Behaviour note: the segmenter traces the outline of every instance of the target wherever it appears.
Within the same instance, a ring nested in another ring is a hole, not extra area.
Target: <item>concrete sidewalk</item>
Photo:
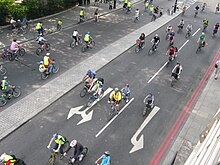
[[[17,36],[12,33],[13,32],[7,29],[9,28],[2,28],[0,31],[0,48],[8,45],[11,43],[12,39],[16,37],[19,41],[19,42],[23,42],[34,39],[36,37],[37,33],[35,29],[36,23],[36,22],[41,21],[43,24],[44,29],[48,32],[55,32],[56,30],[57,21],[60,19],[63,21],[63,27],[64,29],[68,27],[73,26],[78,24],[79,16],[79,12],[82,7],[84,10],[86,20],[90,20],[94,18],[94,13],[95,9],[99,8],[100,14],[101,15],[105,15],[111,12],[113,12],[121,9],[123,5],[117,2],[116,7],[116,9],[110,10],[109,9],[109,4],[107,3],[100,3],[99,7],[92,5],[95,3],[93,2],[92,1],[90,6],[76,6],[65,11],[35,20],[32,20],[30,24],[31,28],[28,33],[24,34],[20,34]],[[132,4],[134,4],[141,1],[142,0],[132,0]]]
[[[214,71],[209,78],[208,82],[194,107],[190,115],[185,124],[181,130],[177,138],[166,156],[163,162],[163,165],[173,164],[178,165],[182,165],[184,164],[198,142],[204,139],[201,139],[200,134],[203,133],[208,124],[211,122],[216,113],[220,107],[220,88],[219,83],[220,79],[216,80],[214,80]],[[217,53],[218,59],[220,55],[220,48]],[[214,65],[212,64],[211,63],[212,67],[214,70]]]

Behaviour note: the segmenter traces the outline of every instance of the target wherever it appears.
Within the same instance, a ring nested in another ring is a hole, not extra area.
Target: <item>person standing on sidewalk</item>
[[[145,12],[148,12],[149,2],[150,1],[146,1],[145,4]]]
[[[218,76],[218,74],[220,66],[220,59],[219,59],[216,61],[214,75],[214,79],[217,80]]]
[[[81,9],[79,14],[80,16],[80,22],[83,22],[84,20],[84,11],[85,10]]]
[[[125,8],[127,8],[128,0],[124,0],[124,3],[123,8],[127,9]]]

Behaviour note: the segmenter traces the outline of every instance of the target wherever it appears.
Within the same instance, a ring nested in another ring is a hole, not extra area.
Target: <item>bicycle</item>
[[[139,22],[139,17],[135,17],[134,19],[134,23]]]
[[[204,43],[199,43],[199,45],[196,51],[196,54],[200,52],[202,47],[204,47],[203,44]]]
[[[56,156],[58,156],[60,160],[61,158],[62,160],[62,154],[59,152],[53,152],[56,150],[53,149],[49,149],[51,150],[51,154],[46,164],[47,165],[55,165],[56,160]],[[63,152],[67,152],[65,151],[67,150],[69,146],[69,142],[68,139],[67,141],[65,137],[64,147],[63,148]]]
[[[70,42],[70,47],[73,48],[76,46],[76,41],[74,37],[71,43]],[[82,35],[79,35],[78,38],[78,44],[81,45],[82,43]]]
[[[87,82],[86,81],[83,88],[80,92],[80,97],[84,97],[88,92],[89,87]]]
[[[50,71],[54,74],[56,74],[59,70],[59,66],[55,61],[54,59],[52,65],[51,63],[52,67],[52,71]],[[41,74],[41,79],[45,80],[49,77],[50,73],[48,72],[48,68],[43,72]]]
[[[212,34],[212,38],[215,38],[216,33],[217,35],[218,29],[214,29]]]
[[[50,44],[46,42],[45,41],[43,45],[39,45],[41,46],[36,50],[36,54],[39,56],[44,50],[49,51],[50,49]]]
[[[10,100],[11,97],[9,96],[9,92],[4,92],[0,97],[0,107],[1,107],[7,104],[8,100]],[[12,86],[11,89],[11,93],[12,91],[11,96],[12,96],[16,98],[20,96],[21,94],[21,88],[20,87]]]
[[[96,41],[92,40],[88,43],[84,42],[82,46],[82,52],[84,52],[88,49],[90,48],[91,49],[95,46],[95,42]]]
[[[175,82],[178,80],[178,76],[177,73],[172,73],[171,78],[171,87],[173,87]]]
[[[203,28],[202,32],[205,32],[207,27],[209,26],[207,24],[203,24]]]
[[[77,158],[74,163],[76,162],[80,162],[83,161],[83,160],[86,156],[88,152],[88,147],[83,147],[83,151],[81,153]],[[64,156],[68,159],[68,165],[72,165],[73,163],[72,164],[71,160],[73,157]],[[80,158],[81,158],[81,159],[80,160]]]
[[[198,11],[196,9],[194,16],[194,18],[196,18],[198,14]]]
[[[156,53],[157,45],[159,44],[153,43],[152,47],[149,49],[148,54],[149,56],[153,54],[155,51]]]
[[[119,111],[116,105],[117,105],[117,104],[116,100],[115,102],[110,104],[112,104],[111,107],[111,111],[110,109],[109,114],[107,120],[109,121],[117,114],[118,114]]]
[[[9,61],[11,61],[15,60],[15,59],[18,55],[18,53],[21,57],[25,55],[25,49],[21,47],[19,47],[15,52],[11,51],[8,51],[8,55]]]
[[[178,28],[177,33],[180,33],[182,31],[183,27],[183,25],[178,25]]]
[[[156,20],[157,17],[156,14],[153,13],[152,15],[151,22]]]
[[[6,74],[7,73],[7,69],[2,65],[0,65],[0,75],[2,75],[2,76]]]
[[[175,58],[175,55],[169,55],[168,60],[166,66],[166,67],[170,66],[168,65],[171,64]]]
[[[187,30],[185,37],[186,39],[189,38],[190,38],[191,34],[190,30]]]
[[[145,42],[140,40],[141,39],[137,39],[136,42],[135,52],[137,53],[142,49],[143,50],[145,46]]]
[[[103,97],[104,93],[104,89],[102,87],[101,92],[102,93],[98,94],[94,95],[94,94],[91,95],[88,100],[87,106],[90,107],[96,99],[100,99],[99,100]]]

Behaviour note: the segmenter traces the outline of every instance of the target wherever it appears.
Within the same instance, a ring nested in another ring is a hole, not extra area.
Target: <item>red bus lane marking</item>
[[[149,164],[152,165],[156,165],[159,161],[170,143],[173,137],[174,137],[178,130],[185,118],[185,117],[188,113],[188,112],[191,108],[195,100],[203,87],[205,83],[213,68],[216,61],[220,55],[220,48],[216,53],[210,65],[203,76],[199,83],[198,83],[191,96],[187,102],[179,115],[174,123],[170,129],[162,142],[152,158]]]

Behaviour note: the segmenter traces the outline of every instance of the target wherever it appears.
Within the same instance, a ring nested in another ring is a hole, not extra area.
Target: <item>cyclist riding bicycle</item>
[[[90,34],[92,33],[88,32],[87,32],[84,37],[84,41],[87,45],[88,47],[90,45],[91,41],[92,39],[93,41],[93,39]]]
[[[174,77],[177,81],[180,77],[180,75],[183,70],[183,69],[182,65],[178,62],[177,63],[174,68],[173,68],[171,77]]]
[[[218,23],[216,23],[214,27],[213,33],[216,34],[217,34],[219,27],[220,29],[220,24]]]
[[[166,30],[167,35],[166,38],[167,39],[169,39],[169,36],[172,30],[173,29],[171,25],[169,25]]]
[[[154,44],[155,48],[155,51],[160,41],[160,38],[157,33],[152,40],[151,42]]]
[[[142,32],[139,38],[140,41],[139,46],[141,49],[145,43],[145,34],[143,33]]]
[[[125,87],[124,86],[121,90],[123,97],[123,98],[126,102],[127,103],[128,102],[130,97],[130,93],[129,84],[126,84]]]
[[[63,155],[63,150],[64,144],[66,140],[64,136],[63,138],[63,136],[58,134],[59,133],[55,133],[51,139],[47,147],[49,150],[50,148],[50,147],[54,141],[54,143],[53,148],[54,152],[60,152],[61,155]]]
[[[179,28],[183,29],[184,25],[184,21],[185,20],[181,19],[178,25],[178,29]]]
[[[74,149],[74,153],[72,159],[71,157],[71,162],[73,163],[78,159],[80,161],[82,160],[83,156],[82,154],[81,156],[82,150],[83,152],[83,147],[81,143],[80,143],[76,140],[72,140],[69,147],[68,148],[64,154],[64,156],[66,156],[68,152],[72,149]]]
[[[44,44],[47,40],[42,36],[42,32],[41,34],[37,36],[36,40],[38,44],[39,44],[42,49],[44,45]]]
[[[8,98],[9,100],[12,96],[12,87],[13,87],[9,82],[7,76],[4,76],[2,81],[1,79],[1,89],[3,92]]]
[[[77,29],[75,29],[72,34],[72,38],[75,39],[76,45],[78,45],[79,31],[78,33]]]
[[[167,50],[166,55],[170,54],[169,55],[173,58],[172,59],[174,59],[174,57],[178,56],[176,54],[177,49],[176,51],[176,48],[173,46],[172,46]]]
[[[93,71],[89,69],[84,77],[83,76],[82,82],[85,82],[86,86],[88,86],[88,89],[90,86],[94,86],[93,85],[96,80],[96,73]]]
[[[150,93],[145,97],[144,101],[143,101],[146,106],[150,106],[150,108],[153,108],[154,106],[154,95],[151,93]]]
[[[218,59],[215,64],[215,70],[214,75],[214,79],[217,80],[220,66],[220,59]]]
[[[206,17],[203,21],[204,30],[203,28],[204,31],[207,27],[209,22],[207,18]]]
[[[104,79],[100,77],[97,79],[96,80],[93,84],[92,87],[91,85],[88,91],[89,92],[94,92],[93,96],[97,97],[96,98],[101,95],[101,94],[103,87],[104,83]]]
[[[183,4],[182,9],[182,10],[185,14],[186,9],[186,5]]]
[[[49,73],[51,73],[53,68],[53,65],[52,64],[54,63],[52,59],[48,56],[50,56],[50,53],[46,53],[46,54],[43,59],[43,63],[44,65],[47,69]]]
[[[80,23],[83,19],[84,21],[84,11],[85,10],[81,9],[79,14],[80,16]]]
[[[15,53],[19,48],[19,44],[17,43],[17,39],[13,39],[12,44],[11,42],[10,49],[11,53]]]
[[[101,164],[99,165],[110,165],[111,163],[110,164],[111,160],[110,153],[109,151],[105,151],[103,155],[95,161],[95,164],[98,165],[98,162],[101,161]]]
[[[135,12],[135,19],[138,20],[139,20],[140,13],[139,9],[136,9]]]
[[[205,45],[205,33],[203,31],[201,35],[200,34],[198,41],[196,42],[200,44],[198,45],[202,45],[203,48]]]
[[[216,6],[216,11],[217,13],[220,9],[220,3],[217,3]]]
[[[187,33],[188,31],[191,32],[192,30],[192,24],[188,24],[186,28]]]
[[[170,34],[169,32],[168,40],[170,41],[170,45],[173,45],[174,42],[174,38],[175,34],[174,30],[171,30]]]
[[[128,0],[127,5],[127,12],[130,12],[131,10],[131,2]]]
[[[122,99],[122,95],[121,91],[117,88],[115,88],[110,94],[109,96],[108,103],[115,104],[116,102],[116,107],[119,112],[120,105],[119,105]]]

